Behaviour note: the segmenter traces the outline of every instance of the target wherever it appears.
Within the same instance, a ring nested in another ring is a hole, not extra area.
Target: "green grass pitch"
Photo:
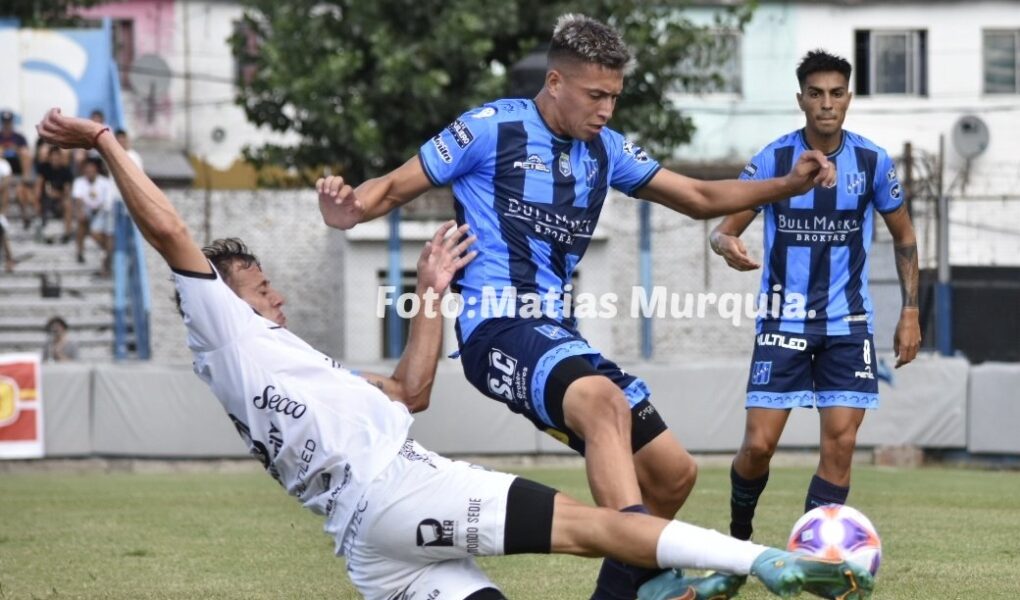
[[[110,474],[92,473],[0,473],[0,599],[101,598],[119,599],[192,598],[356,598],[340,560],[331,556],[332,541],[321,532],[321,520],[303,509],[263,473]],[[850,503],[871,517],[884,542],[884,558],[874,598],[908,600],[1020,598],[1020,473],[931,468],[900,470],[861,467],[856,469]],[[482,565],[512,600],[588,599],[599,561],[569,557],[517,556],[482,560]],[[775,468],[758,513],[756,539],[781,546],[801,510],[810,468]],[[691,498],[679,516],[689,522],[724,530],[728,521],[728,472],[722,468],[703,468]],[[522,473],[581,498],[589,498],[581,469],[537,469]],[[758,583],[748,583],[739,597],[756,600],[770,597]]]

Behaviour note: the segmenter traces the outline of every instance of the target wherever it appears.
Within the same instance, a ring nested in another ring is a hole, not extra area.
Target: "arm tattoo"
[[[918,288],[919,272],[916,243],[898,245],[894,247],[896,266],[901,288],[901,297],[904,308],[918,307]]]

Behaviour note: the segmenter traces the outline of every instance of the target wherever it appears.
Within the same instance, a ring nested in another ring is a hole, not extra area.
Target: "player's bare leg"
[[[610,379],[600,376],[581,377],[570,384],[564,396],[563,404],[564,418],[567,426],[584,440],[587,477],[594,500],[600,506],[617,509],[640,505],[642,501],[631,448],[631,417],[629,405],[621,390]]]
[[[691,456],[673,434],[668,431],[664,431],[634,454],[634,464],[643,502],[650,514],[669,519],[673,518],[686,500],[694,486],[697,476],[697,464]]]
[[[730,534],[739,539],[750,539],[753,532],[752,523],[758,501],[767,483],[770,462],[790,414],[790,409],[749,408],[746,412],[745,431],[743,441],[731,467],[731,513]]]
[[[864,417],[865,409],[834,406],[819,409],[821,425],[820,448],[820,460],[816,475],[812,478],[805,501],[805,511],[826,504],[844,504],[849,494],[850,477],[853,454],[856,444],[857,433]]]

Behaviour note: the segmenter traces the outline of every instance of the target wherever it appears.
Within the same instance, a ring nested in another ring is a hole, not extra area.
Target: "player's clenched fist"
[[[822,152],[815,150],[810,150],[802,153],[794,167],[786,177],[797,195],[804,193],[819,185],[829,189],[835,185],[837,175],[835,167]]]
[[[320,211],[326,224],[337,229],[346,230],[352,228],[360,222],[364,212],[364,208],[358,200],[353,188],[346,184],[342,176],[327,176],[316,180],[316,190],[318,194]]]

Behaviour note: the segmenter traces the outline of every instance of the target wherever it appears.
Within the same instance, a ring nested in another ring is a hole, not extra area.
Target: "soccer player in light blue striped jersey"
[[[559,20],[551,39],[545,85],[534,99],[501,99],[466,112],[422,145],[419,154],[389,174],[365,182],[354,189],[338,176],[317,181],[321,212],[326,224],[343,230],[384,214],[435,186],[451,185],[458,224],[468,224],[477,238],[478,257],[457,276],[452,287],[466,303],[456,324],[463,368],[472,385],[585,456],[590,489],[598,505],[626,511],[673,517],[695,483],[696,465],[650,403],[650,392],[642,380],[625,372],[588,344],[567,312],[565,296],[573,274],[586,249],[610,188],[700,219],[725,215],[805,192],[820,183],[833,184],[835,171],[820,151],[804,152],[782,177],[752,181],[696,181],[663,168],[640,147],[608,127],[631,55],[617,31],[585,16],[565,15]],[[594,595],[597,600],[633,599],[639,583],[650,575],[607,560]]]
[[[731,535],[750,540],[755,507],[767,482],[770,462],[792,407],[817,407],[821,424],[820,461],[805,500],[805,510],[828,503],[845,504],[849,489],[852,455],[865,410],[878,407],[877,365],[873,339],[873,313],[867,278],[875,210],[882,216],[893,238],[903,304],[893,343],[899,367],[914,360],[921,340],[918,319],[918,270],[915,236],[893,161],[884,148],[842,127],[851,98],[849,87],[851,65],[844,59],[819,50],[807,54],[796,71],[801,90],[796,99],[807,120],[804,128],[778,138],[752,158],[740,176],[748,181],[784,175],[804,151],[821,150],[836,167],[839,180],[834,188],[816,187],[801,195],[754,210],[748,210],[725,218],[712,232],[711,246],[733,269],[748,270],[762,267],[761,294],[778,300],[760,308],[747,393],[744,441],[732,465]],[[765,219],[763,265],[750,258],[739,237],[760,211]]]

